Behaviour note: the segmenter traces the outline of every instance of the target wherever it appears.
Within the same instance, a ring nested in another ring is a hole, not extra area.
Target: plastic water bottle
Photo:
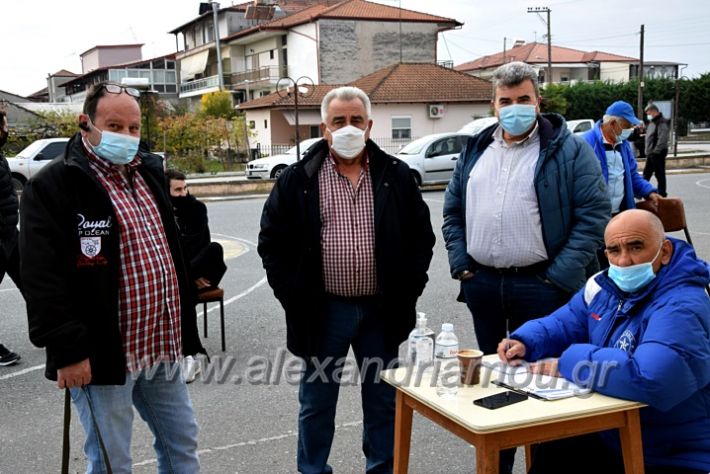
[[[453,324],[448,323],[444,323],[440,334],[436,337],[435,352],[436,362],[438,369],[436,384],[436,393],[440,396],[446,398],[452,398],[456,396],[460,379],[460,370],[458,358],[458,353],[459,347],[458,340],[453,331]]]
[[[409,364],[416,368],[431,366],[433,361],[434,331],[427,327],[427,321],[426,314],[418,311],[416,327],[411,332],[408,339],[408,349],[407,360]]]

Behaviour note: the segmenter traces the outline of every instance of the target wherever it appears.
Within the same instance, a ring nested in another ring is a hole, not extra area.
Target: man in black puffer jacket
[[[17,243],[18,203],[11,177],[8,162],[0,152],[0,283],[3,279],[6,272],[9,275],[20,291],[22,290],[19,272],[19,255]],[[8,366],[17,363],[21,357],[0,343],[0,366]],[[0,151],[6,142],[9,134],[6,112],[0,109]]]

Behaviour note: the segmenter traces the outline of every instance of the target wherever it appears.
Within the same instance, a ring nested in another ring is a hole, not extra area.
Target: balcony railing
[[[207,77],[183,83],[181,83],[179,87],[179,91],[180,95],[189,94],[193,94],[198,91],[213,88],[218,88],[219,84],[218,75],[216,75]]]
[[[231,83],[236,86],[241,85],[246,82],[252,83],[264,81],[278,81],[278,79],[287,75],[287,66],[266,66],[259,68],[240,72],[232,73],[231,78]]]

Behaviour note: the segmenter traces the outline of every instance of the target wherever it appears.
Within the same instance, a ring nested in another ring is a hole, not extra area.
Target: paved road
[[[263,198],[245,200],[209,203],[209,210],[213,236],[227,244],[230,268],[225,278],[228,351],[222,355],[219,350],[218,315],[214,308],[209,309],[210,337],[204,341],[208,351],[226,367],[221,376],[191,384],[190,390],[201,429],[200,442],[203,473],[294,472],[296,443],[297,386],[272,372],[265,375],[266,362],[274,363],[283,352],[285,337],[283,314],[265,280],[255,246]],[[9,279],[0,284],[0,306],[2,310],[0,340],[24,356],[20,365],[0,369],[0,474],[46,473],[59,471],[62,415],[62,393],[43,377],[44,353],[28,342],[25,311],[19,294]],[[432,222],[438,237],[430,275],[432,280],[419,303],[419,309],[428,313],[433,323],[453,322],[463,347],[474,345],[471,317],[463,305],[454,302],[458,287],[448,276],[446,253],[440,235],[443,192],[427,192],[424,196],[432,211]],[[411,465],[413,473],[473,473],[474,452],[472,448],[428,421],[417,417],[414,422]],[[330,460],[337,473],[363,472],[363,457],[360,450],[361,418],[358,386],[346,386],[341,389],[335,441]],[[669,191],[685,199],[691,233],[699,253],[704,259],[710,259],[710,221],[707,210],[710,203],[710,174],[687,174],[670,176]],[[137,421],[133,454],[136,473],[156,472],[150,435],[142,422]],[[81,428],[75,418],[72,439],[73,472],[84,472],[81,448]],[[515,474],[523,473],[520,459]]]

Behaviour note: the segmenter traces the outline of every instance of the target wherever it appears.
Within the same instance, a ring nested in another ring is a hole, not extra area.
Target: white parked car
[[[468,123],[461,128],[458,132],[463,133],[474,135],[478,133],[484,129],[498,122],[497,117],[493,116],[491,117],[487,117],[476,119]]]
[[[593,128],[595,122],[591,119],[581,119],[577,120],[572,120],[566,122],[568,129],[573,133],[578,134],[583,133]]]
[[[63,154],[69,138],[50,138],[36,140],[25,148],[14,157],[7,158],[16,192],[20,193],[25,183],[45,165],[55,158]]]
[[[284,154],[275,155],[250,161],[247,164],[245,173],[247,178],[252,179],[277,179],[283,170],[290,165],[296,162],[297,149],[295,145]],[[311,146],[322,139],[321,137],[301,141],[300,145],[301,159]]]
[[[401,148],[395,156],[403,160],[410,168],[416,182],[420,185],[425,184],[446,183],[451,179],[456,162],[463,147],[472,135],[463,133],[440,133],[425,136],[413,141]]]

